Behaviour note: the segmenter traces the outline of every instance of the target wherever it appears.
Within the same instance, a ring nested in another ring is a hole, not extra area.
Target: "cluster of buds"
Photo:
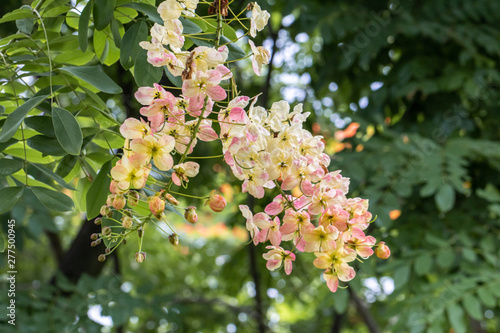
[[[373,251],[376,239],[365,233],[373,218],[368,209],[368,201],[360,198],[348,198],[349,180],[338,171],[329,172],[330,158],[326,153],[322,136],[313,136],[303,125],[310,113],[303,111],[301,103],[293,108],[285,101],[275,102],[269,110],[256,105],[258,99],[236,94],[237,89],[226,89],[233,75],[228,65],[229,47],[219,45],[221,29],[216,30],[217,36],[214,47],[198,46],[188,51],[183,49],[185,38],[180,16],[193,16],[199,0],[167,0],[159,5],[158,11],[165,24],[155,23],[151,29],[151,40],[139,43],[147,52],[148,61],[152,66],[165,67],[174,76],[183,79],[178,97],[160,85],[139,88],[134,97],[144,106],[139,110],[143,119],[127,119],[119,130],[125,139],[122,157],[111,170],[111,194],[101,211],[102,215],[111,218],[116,210],[124,214],[120,225],[129,233],[136,230],[141,238],[147,219],[165,219],[164,211],[167,205],[184,212],[185,219],[194,225],[198,219],[195,206],[180,207],[179,202],[171,193],[171,185],[187,187],[189,181],[199,173],[200,164],[187,160],[199,141],[221,140],[224,159],[236,177],[242,181],[242,191],[257,198],[264,198],[266,190],[278,192],[273,201],[266,206],[264,212],[254,213],[245,205],[240,206],[247,228],[255,245],[269,242],[268,251],[264,256],[268,269],[273,270],[283,267],[287,275],[291,273],[296,252],[311,252],[315,254],[314,266],[325,271],[323,275],[329,289],[335,293],[340,281],[348,281],[355,277],[355,270],[348,264],[358,258],[367,258],[374,254],[385,259],[389,257],[391,250],[381,241]],[[267,25],[270,15],[255,2],[246,7],[251,13],[248,35],[253,37]],[[269,63],[270,53],[249,39],[254,73],[260,76],[264,64]],[[221,212],[226,206],[226,200],[213,190],[204,204],[215,212]],[[217,14],[217,24],[221,28],[223,17],[228,15],[228,1],[215,1],[208,10]],[[138,214],[132,207],[146,202],[150,211],[148,216]],[[167,182],[151,177],[152,171],[171,177]],[[140,248],[136,255],[136,262],[143,262],[147,256]],[[169,234],[169,242],[176,246],[179,241],[177,233]],[[105,227],[100,237],[112,237],[114,233]],[[147,185],[161,185],[163,189],[153,191],[147,189]],[[282,247],[285,241],[290,241],[289,250]],[[126,210],[127,200],[131,210]],[[227,91],[234,94],[229,98]]]

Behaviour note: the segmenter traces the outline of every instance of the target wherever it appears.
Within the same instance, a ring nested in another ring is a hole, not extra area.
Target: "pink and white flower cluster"
[[[291,247],[301,252],[314,252],[317,258],[314,262],[314,266],[325,270],[324,277],[331,291],[337,291],[338,281],[348,281],[355,277],[355,270],[347,264],[354,261],[358,255],[365,259],[374,253],[375,238],[368,236],[364,232],[369,226],[372,216],[368,211],[368,201],[359,198],[347,199],[349,179],[342,176],[339,171],[329,172],[330,158],[324,152],[324,144],[321,136],[314,136],[302,126],[309,114],[303,112],[301,104],[292,109],[286,101],[275,102],[269,110],[255,106],[255,98],[251,104],[248,97],[240,96],[230,102],[228,108],[220,112],[221,131],[220,135],[223,145],[224,158],[236,177],[243,181],[242,190],[257,198],[263,198],[266,189],[278,188],[279,193],[264,211],[253,215],[247,206],[241,205],[240,209],[247,220],[246,226],[252,237],[254,244],[270,242],[269,251],[264,257],[268,260],[267,266],[271,271],[284,265],[286,274],[290,274],[295,256],[281,247],[282,241],[291,241]],[[293,196],[286,192],[295,189],[297,194]]]

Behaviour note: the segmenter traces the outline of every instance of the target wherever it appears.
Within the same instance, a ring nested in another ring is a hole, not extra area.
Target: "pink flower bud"
[[[116,194],[113,200],[112,206],[116,209],[122,209],[124,208],[126,204],[126,200],[124,196],[121,194]]]
[[[129,206],[134,206],[138,204],[140,197],[139,193],[135,191],[131,191],[127,194],[129,194],[128,202]]]
[[[124,228],[128,229],[132,227],[133,223],[133,219],[132,218],[128,216],[124,216],[122,220],[122,224]]]
[[[115,195],[114,194],[110,194],[110,196],[109,194],[106,201],[106,205],[111,206],[113,206],[113,201],[115,197]]]
[[[385,259],[389,258],[390,254],[391,254],[390,251],[389,247],[386,245],[385,246],[385,242],[381,241],[381,243],[380,241],[375,249],[375,253],[377,257],[381,259]]]
[[[111,214],[112,216],[112,212],[110,207],[106,205],[103,205],[100,210],[100,214],[103,216],[108,216],[109,218]]]
[[[165,201],[164,201],[158,196],[153,196],[148,198],[149,204],[149,208],[152,214],[156,216],[161,216],[165,208]]]
[[[138,263],[142,263],[146,258],[146,253],[144,252],[138,252],[135,254],[135,258]]]
[[[190,223],[194,224],[197,222],[198,218],[196,211],[195,212],[196,207],[192,206],[186,208],[184,216],[186,220]]]
[[[169,193],[165,193],[164,195],[165,199],[169,201],[172,205],[177,206],[179,203],[179,201],[174,197],[170,194]]]
[[[169,240],[169,241],[172,245],[177,246],[179,243],[179,236],[176,234],[172,234],[168,236]]]
[[[206,206],[208,204],[211,209],[215,212],[222,212],[226,206],[227,205],[226,201],[224,197],[218,194],[217,195],[215,190],[210,193],[210,197],[205,203]]]

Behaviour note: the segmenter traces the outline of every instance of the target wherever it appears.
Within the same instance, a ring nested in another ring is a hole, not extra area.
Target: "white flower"
[[[261,75],[262,65],[264,64],[268,64],[270,59],[270,53],[262,46],[258,46],[257,48],[253,42],[254,41],[249,40],[249,42],[251,49],[253,53],[252,62],[252,67],[256,75],[260,76]]]
[[[251,22],[250,32],[250,36],[254,38],[256,36],[256,32],[258,31],[262,31],[263,29],[267,24],[270,17],[270,15],[266,10],[262,11],[260,7],[257,3],[253,3]]]

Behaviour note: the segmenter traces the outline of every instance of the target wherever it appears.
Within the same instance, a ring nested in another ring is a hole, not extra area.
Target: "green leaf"
[[[410,275],[411,269],[410,265],[406,264],[395,269],[393,277],[394,277],[395,288],[397,289],[403,286],[408,282]]]
[[[456,333],[466,333],[466,326],[464,313],[462,309],[458,304],[454,303],[451,303],[447,306],[447,310],[448,318],[455,332]]]
[[[17,202],[22,195],[24,190],[24,186],[16,186],[14,187],[8,187],[1,189],[0,190],[0,214],[3,214],[9,211]]]
[[[40,171],[44,174],[51,178],[64,188],[71,190],[76,190],[74,187],[64,181],[64,179],[50,170],[41,165],[33,163],[30,163],[31,165]]]
[[[28,146],[46,155],[63,156],[67,154],[67,153],[62,147],[57,139],[48,137],[41,135],[37,135],[28,139],[27,142]]]
[[[115,18],[112,22],[111,27],[112,34],[114,43],[117,48],[120,48],[121,44],[121,40],[122,38],[120,34],[119,27],[121,23],[117,20]]]
[[[94,17],[94,25],[97,30],[101,30],[105,29],[112,20],[113,19],[114,11],[116,0],[99,0],[95,2],[93,11]]]
[[[22,169],[23,167],[23,162],[13,159],[2,158],[1,160],[0,158],[0,176],[6,176],[14,173]]]
[[[70,66],[60,68],[60,70],[67,72],[79,78],[95,87],[101,91],[106,93],[113,94],[118,94],[122,92],[121,87],[116,84],[99,66],[80,66],[76,67]]]
[[[76,163],[78,160],[78,156],[71,155],[67,155],[62,158],[57,167],[55,173],[61,177],[63,178],[67,176],[73,169],[75,167]]]
[[[43,205],[47,208],[51,210],[58,211],[71,211],[74,206],[72,199],[63,193],[55,191],[50,189],[37,186],[32,186],[31,189],[33,193]]]
[[[132,67],[141,49],[139,42],[146,40],[148,35],[147,24],[143,21],[138,21],[131,26],[125,33],[123,37],[120,55],[120,62],[123,68],[128,69]]]
[[[464,258],[468,261],[472,263],[475,263],[477,260],[477,256],[475,252],[472,248],[464,247],[462,250],[462,254]]]
[[[56,136],[63,149],[67,151],[70,155],[79,155],[81,148],[83,140],[82,132],[80,127],[78,123],[72,114],[68,111],[62,108],[54,107],[52,110],[52,118]]]
[[[488,307],[495,307],[496,303],[496,299],[495,298],[487,289],[488,288],[480,287],[479,288],[477,292],[479,298],[484,305]]]
[[[15,110],[8,116],[4,124],[0,133],[0,142],[5,142],[9,140],[15,133],[28,113],[35,107],[37,106],[49,96],[47,95],[33,97]]]
[[[430,254],[426,253],[416,258],[415,263],[415,271],[417,275],[423,275],[428,274],[432,266],[432,258]]]
[[[107,161],[101,168],[97,176],[92,183],[92,184],[87,193],[86,200],[87,216],[88,220],[94,218],[99,215],[101,206],[105,204],[108,194],[111,181],[109,175],[111,168],[111,161]]]
[[[202,30],[197,24],[186,18],[182,17],[179,18],[183,26],[183,34],[194,34],[202,32]]]
[[[447,248],[438,252],[436,259],[436,262],[438,266],[445,269],[451,267],[453,263],[455,258],[455,254],[453,250],[451,248]]]
[[[142,3],[128,3],[122,6],[135,9],[141,12],[146,15],[154,22],[163,25],[163,22],[164,23],[159,14],[156,7],[154,6]]]
[[[18,20],[28,18],[34,18],[34,15],[32,10],[31,7],[27,6],[22,6],[22,7],[4,15],[0,20],[0,24],[1,23]]]
[[[92,0],[87,3],[81,14],[80,18],[78,22],[78,39],[80,48],[82,52],[85,52],[88,46],[88,30],[90,19],[90,15],[92,10],[93,4],[93,0]]]
[[[136,83],[140,86],[151,86],[155,83],[159,82],[163,74],[163,67],[155,67],[148,63],[147,58],[147,54],[146,50],[140,50],[137,57],[134,67],[134,76]]]
[[[48,116],[35,116],[31,117],[27,117],[24,122],[25,122],[25,125],[44,135],[49,137],[56,138],[56,134],[55,134],[53,125],[52,124],[52,117]]]
[[[437,207],[440,211],[445,213],[449,211],[453,208],[455,201],[455,192],[451,184],[446,183],[441,186],[435,196],[435,202],[437,206]]]
[[[463,299],[462,302],[467,313],[473,318],[477,320],[482,320],[483,318],[481,307],[479,300],[472,294],[466,294]]]
[[[34,26],[34,19],[31,15],[31,17],[28,17],[16,20],[16,26],[18,30],[30,36]],[[24,5],[20,7],[22,9],[24,8],[30,11],[32,11],[31,7],[27,5]]]

